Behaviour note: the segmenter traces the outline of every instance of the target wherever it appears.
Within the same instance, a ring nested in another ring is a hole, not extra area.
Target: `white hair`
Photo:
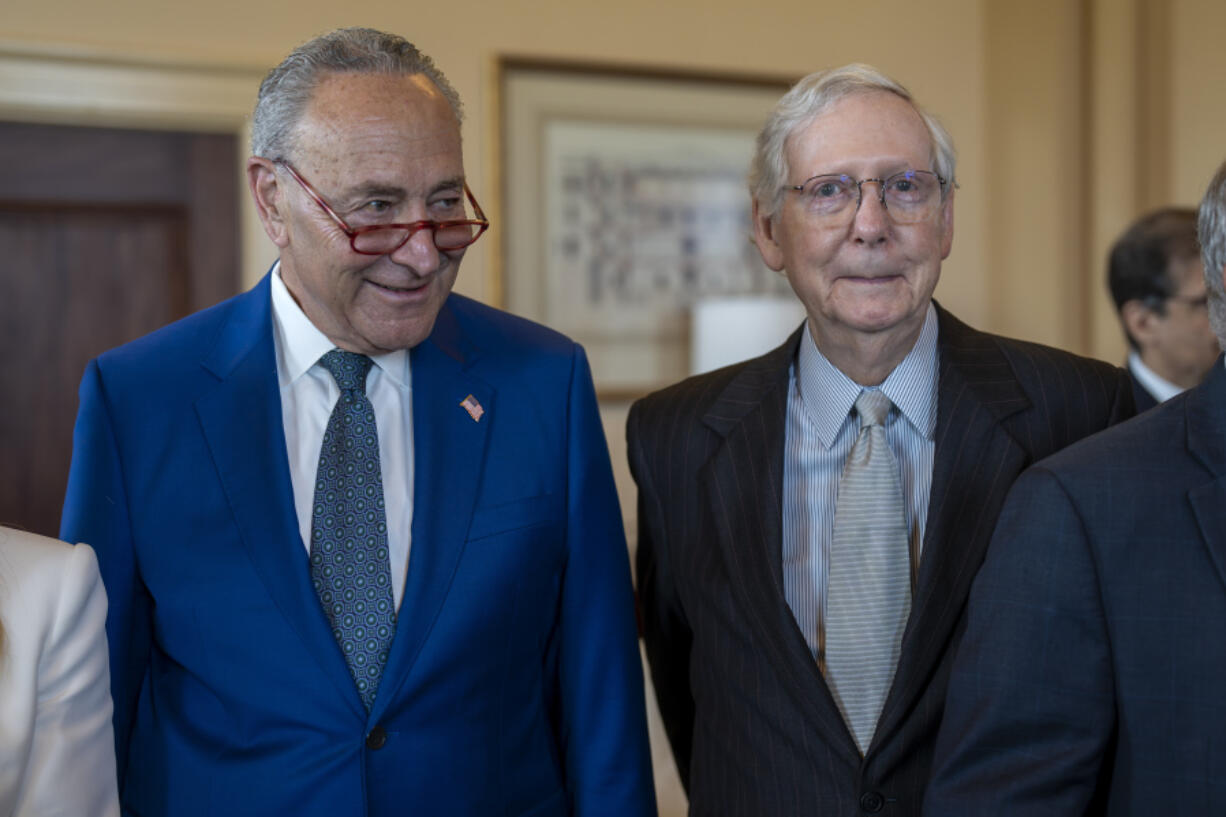
[[[317,37],[298,47],[267,75],[261,84],[252,121],[252,155],[270,159],[288,158],[293,148],[293,133],[320,82],[328,76],[340,73],[366,73],[399,76],[423,75],[431,81],[450,105],[458,122],[462,120],[462,107],[458,94],[431,59],[402,37],[372,29],[355,27],[338,29]]]
[[[1226,163],[1222,163],[1208,186],[1199,208],[1198,221],[1198,235],[1201,251],[1206,288],[1209,296],[1209,317],[1211,329],[1217,337],[1222,348],[1226,350],[1226,287],[1223,282],[1223,273],[1226,268]]]
[[[952,138],[938,121],[917,104],[907,89],[872,66],[855,63],[831,70],[812,73],[795,84],[779,101],[757,137],[756,150],[750,169],[748,181],[750,193],[764,216],[773,216],[781,205],[785,181],[790,175],[786,152],[787,142],[793,133],[806,126],[838,101],[854,94],[882,91],[895,94],[912,105],[923,121],[930,135],[932,169],[947,183],[941,187],[943,195],[955,185],[956,159]]]

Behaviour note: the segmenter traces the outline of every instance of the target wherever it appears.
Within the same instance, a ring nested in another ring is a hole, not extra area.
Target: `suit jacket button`
[[[876,813],[881,811],[885,803],[884,797],[878,792],[872,791],[863,794],[860,799],[860,806],[863,811],[870,813]]]
[[[366,737],[365,744],[367,748],[373,751],[381,749],[385,745],[387,738],[386,731],[380,726],[375,726]]]

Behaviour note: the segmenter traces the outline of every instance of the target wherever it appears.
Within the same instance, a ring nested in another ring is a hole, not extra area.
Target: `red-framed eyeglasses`
[[[367,255],[384,255],[395,251],[407,243],[414,233],[424,229],[431,230],[435,246],[440,251],[455,251],[473,244],[489,226],[489,222],[468,186],[464,183],[464,191],[476,218],[438,221],[424,220],[408,223],[377,224],[352,228],[296,170],[286,159],[278,159],[273,162],[283,167],[308,195],[337,225],[350,239],[351,248],[357,253]]]

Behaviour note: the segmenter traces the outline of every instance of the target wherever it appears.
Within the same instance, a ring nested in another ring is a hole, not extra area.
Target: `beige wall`
[[[536,2],[453,0],[443,3],[367,1],[359,18],[332,0],[183,2],[174,0],[43,0],[8,4],[0,18],[0,117],[189,123],[240,131],[260,73],[300,41],[336,25],[368,25],[400,31],[436,58],[467,102],[466,161],[477,196],[496,188],[495,59],[504,54],[791,76],[853,60],[872,62],[900,79],[945,122],[957,142],[960,158],[955,245],[936,296],[972,324],[1118,361],[1124,349],[1102,283],[1104,253],[1112,238],[1142,210],[1169,202],[1195,204],[1214,169],[1226,154],[1226,109],[1220,98],[1226,75],[1226,5],[1219,0],[1035,0],[1028,4],[999,0],[875,0],[869,3],[781,0],[752,4],[731,0],[542,0]],[[81,74],[66,79],[33,71],[29,53],[102,56],[102,61],[69,62],[106,85],[109,70],[129,71],[128,62],[189,64],[194,69],[170,73],[204,83],[171,84],[165,100],[148,95],[139,69],[115,81],[128,88],[108,103],[97,88],[83,94]],[[485,240],[470,251],[458,289],[487,300],[499,290],[489,278],[498,241]],[[634,509],[621,436],[625,405],[606,405],[605,418],[628,520]],[[248,236],[249,281],[272,254],[255,229]],[[680,809],[675,779],[665,776],[662,795],[665,815]]]
[[[494,190],[494,59],[501,54],[585,59],[630,64],[797,76],[815,68],[855,60],[871,61],[902,80],[945,121],[960,147],[960,173],[955,247],[937,294],[942,301],[976,325],[1112,358],[1123,352],[1101,285],[1102,254],[1113,235],[1141,210],[1167,202],[1195,203],[1226,147],[1226,109],[1218,99],[1226,71],[1226,52],[1217,46],[1226,26],[1226,5],[1214,0],[1043,0],[1022,4],[983,0],[942,0],[920,4],[899,0],[859,4],[781,0],[752,6],[729,0],[628,0],[614,5],[598,0],[489,3],[475,0],[406,4],[372,0],[361,20],[330,2],[212,2],[44,0],[10,5],[0,19],[0,51],[4,46],[231,70],[254,77],[300,41],[335,25],[361,23],[403,32],[437,58],[468,103],[467,162],[476,190]],[[498,242],[485,241],[470,254],[459,288],[479,298],[493,295],[491,254]]]
[[[1223,102],[1223,93],[1226,88],[1226,50],[1223,46],[1223,38],[1226,34],[1226,3],[1209,0],[1175,0],[1171,4],[1171,90],[1170,113],[1171,129],[1168,165],[1170,173],[1169,197],[1178,203],[1194,204],[1199,201],[1209,180],[1226,155],[1226,106]]]
[[[466,160],[475,191],[491,190],[495,148],[491,112],[495,87],[493,65],[497,54],[511,54],[797,76],[819,67],[858,59],[873,62],[901,78],[940,115],[960,142],[965,179],[982,178],[983,86],[977,66],[984,48],[979,3],[955,0],[918,4],[897,0],[862,4],[781,2],[755,6],[723,0],[683,0],[662,4],[650,0],[495,3],[473,0],[405,4],[371,0],[363,16],[337,12],[334,1],[193,3],[129,0],[97,4],[74,0],[42,0],[8,9],[0,19],[0,42],[67,47],[121,57],[243,68],[267,68],[299,42],[325,29],[344,24],[372,25],[404,33],[438,61],[467,102]],[[981,186],[971,183],[960,195],[967,205],[959,214],[959,237],[941,293],[943,300],[975,322],[985,318],[986,282],[977,271],[983,266]],[[497,291],[489,284],[490,256],[498,242],[486,240],[469,253],[458,289],[480,298]]]

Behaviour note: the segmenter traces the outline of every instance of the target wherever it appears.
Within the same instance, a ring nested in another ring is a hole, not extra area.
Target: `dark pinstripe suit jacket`
[[[628,419],[629,458],[639,489],[638,579],[646,644],[659,703],[694,815],[918,815],[941,716],[952,654],[962,631],[965,602],[1008,487],[1027,465],[1132,413],[1131,385],[1119,368],[1033,344],[999,338],[971,329],[939,308],[939,391],[933,484],[914,604],[903,641],[900,663],[873,742],[862,760],[784,599],[781,560],[781,494],[788,373],[801,333],[763,357],[684,381],[635,403]]]

